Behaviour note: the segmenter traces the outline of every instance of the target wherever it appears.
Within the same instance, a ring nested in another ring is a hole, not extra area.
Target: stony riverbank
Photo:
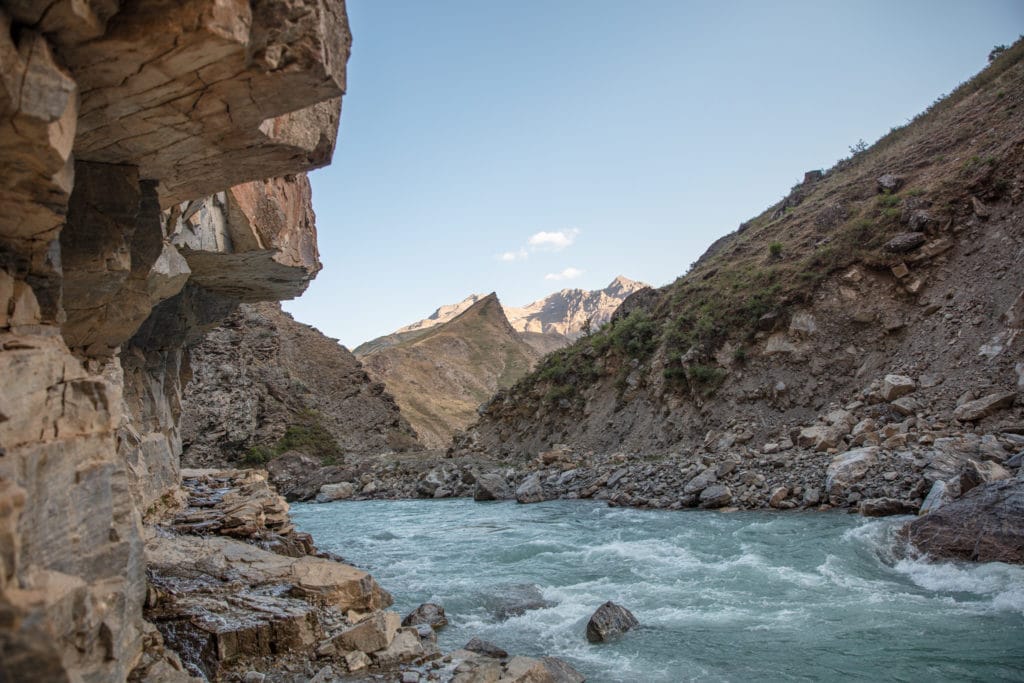
[[[344,563],[338,556],[317,551],[310,536],[293,529],[286,501],[269,486],[265,473],[254,470],[183,470],[181,498],[165,500],[163,509],[152,511],[144,542],[148,576],[145,616],[157,629],[147,634],[146,660],[139,670],[139,680],[193,680],[297,683],[305,680],[319,683],[365,677],[387,680],[474,683],[491,680],[565,682],[583,680],[573,677],[572,668],[556,660],[515,657],[465,649],[446,655],[439,650],[433,627],[387,610],[394,600],[368,573]]]

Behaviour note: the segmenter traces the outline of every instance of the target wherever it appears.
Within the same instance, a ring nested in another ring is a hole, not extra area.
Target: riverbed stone
[[[476,484],[474,492],[474,500],[479,501],[506,500],[513,497],[513,494],[506,478],[501,474],[497,472],[491,472],[480,475],[476,479]]]
[[[733,499],[732,492],[727,485],[717,484],[706,488],[701,492],[699,500],[702,508],[712,509],[725,507],[731,503]]]
[[[863,479],[871,467],[877,463],[877,455],[879,450],[876,446],[851,450],[837,456],[833,459],[826,471],[826,490],[831,498],[842,498],[846,496],[849,487]]]
[[[934,558],[980,562],[1001,562],[1024,564],[1024,479],[1010,479],[977,486],[957,500],[952,501],[909,523],[902,530],[909,542],[919,550]]]
[[[418,633],[415,628],[400,628],[390,643],[385,649],[375,652],[371,656],[375,664],[382,668],[391,667],[401,663],[414,660],[422,656],[425,652]]]
[[[539,472],[533,472],[526,477],[520,484],[515,491],[515,496],[518,503],[525,504],[541,502],[545,499],[545,496],[541,482]]]
[[[472,637],[462,649],[492,658],[500,659],[508,657],[508,652],[495,644],[477,637]]]
[[[401,624],[401,618],[397,613],[389,611],[381,611],[375,613],[361,622],[338,634],[334,639],[335,644],[338,649],[344,651],[358,650],[369,654],[387,648],[395,637],[397,631]]]
[[[416,608],[402,620],[401,625],[407,627],[422,625],[427,625],[436,630],[441,628],[449,623],[445,613],[444,607],[435,603],[423,603]]]
[[[342,482],[340,483],[322,485],[316,497],[316,502],[322,503],[351,498],[355,492],[355,485],[351,482]]]
[[[587,640],[593,643],[604,642],[612,638],[623,634],[630,630],[639,626],[639,622],[633,614],[626,608],[611,601],[608,601],[599,607],[591,617],[587,624],[586,631]]]

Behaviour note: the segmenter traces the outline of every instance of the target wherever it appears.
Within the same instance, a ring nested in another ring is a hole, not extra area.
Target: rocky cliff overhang
[[[139,660],[145,628],[141,610],[145,587],[140,521],[178,485],[180,394],[189,370],[184,346],[242,302],[296,297],[319,269],[308,183],[302,172],[329,163],[335,141],[350,41],[343,2],[336,0],[0,0],[0,239],[0,577],[0,680],[123,681]]]

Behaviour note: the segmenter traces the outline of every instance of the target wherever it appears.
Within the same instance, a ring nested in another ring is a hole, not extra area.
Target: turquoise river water
[[[760,681],[1024,681],[1024,568],[995,563],[975,566],[901,559],[893,550],[892,533],[902,520],[870,520],[839,513],[737,513],[648,511],[608,507],[592,501],[559,501],[530,505],[457,501],[383,501],[293,505],[296,526],[313,534],[318,545],[371,572],[396,598],[395,610],[405,613],[424,601],[443,603],[452,624],[439,632],[441,647],[451,651],[477,635],[517,654],[558,656],[570,662],[593,682]],[[643,626],[613,642],[593,646],[583,635],[590,614],[607,599],[632,609]]]

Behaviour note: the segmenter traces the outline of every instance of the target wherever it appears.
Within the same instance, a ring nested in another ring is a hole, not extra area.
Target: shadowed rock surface
[[[905,526],[903,532],[911,544],[920,551],[935,559],[1024,564],[1024,480],[999,481],[975,487],[959,499],[948,503]]]

